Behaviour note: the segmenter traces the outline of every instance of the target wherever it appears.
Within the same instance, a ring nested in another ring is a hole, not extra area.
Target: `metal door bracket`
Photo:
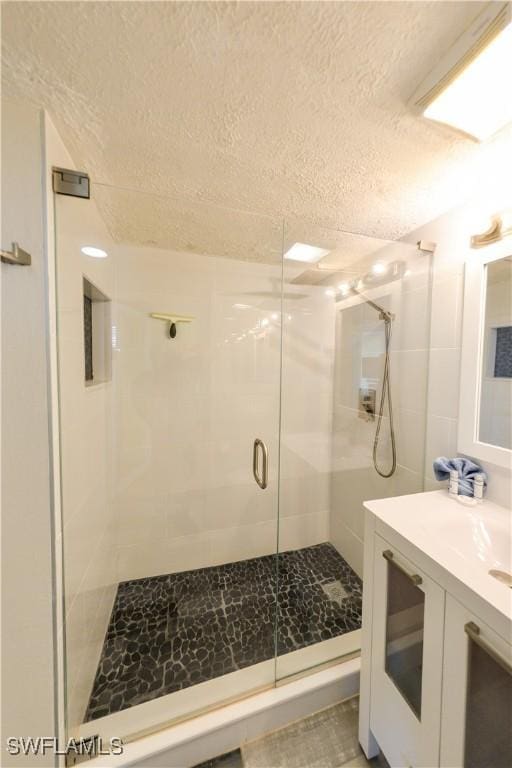
[[[20,248],[17,242],[12,242],[12,251],[0,250],[1,261],[7,264],[13,264],[23,266],[27,266],[31,265],[31,255],[27,252]]]
[[[423,240],[417,241],[418,250],[433,254],[435,252],[437,244],[434,242]]]
[[[52,170],[53,191],[58,194],[88,199],[90,198],[90,178],[87,173],[66,169],[54,167]]]

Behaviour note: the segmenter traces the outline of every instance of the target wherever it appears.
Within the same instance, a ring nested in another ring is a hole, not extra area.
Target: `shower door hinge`
[[[421,240],[417,242],[418,250],[433,254],[435,251],[437,243],[433,242],[424,240]]]
[[[58,194],[88,199],[90,198],[90,178],[87,173],[66,169],[54,167],[52,170],[53,191]]]
[[[68,750],[66,756],[66,766],[69,767],[97,757],[101,752],[100,738],[98,734],[90,736],[71,740],[71,744],[68,744]]]

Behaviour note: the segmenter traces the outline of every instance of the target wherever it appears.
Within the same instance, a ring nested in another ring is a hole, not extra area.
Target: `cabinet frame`
[[[393,545],[378,535],[374,535],[374,574],[371,669],[372,683],[372,694],[370,710],[370,729],[389,762],[394,766],[424,766],[430,768],[439,764],[439,753],[441,718],[442,669],[444,634],[444,610],[445,592],[431,577],[420,569],[406,557]],[[390,567],[395,567],[417,577],[415,587],[424,593],[423,651],[422,660],[421,720],[416,714],[386,670],[386,636],[387,614],[388,576]],[[393,565],[389,565],[390,553]]]

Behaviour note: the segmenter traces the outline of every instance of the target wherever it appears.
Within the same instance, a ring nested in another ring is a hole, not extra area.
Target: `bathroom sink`
[[[437,529],[443,540],[445,546],[486,572],[492,569],[502,570],[510,572],[512,564],[511,518],[505,515],[501,516],[489,514],[484,504],[474,508],[466,508],[454,500],[453,518],[440,523]]]
[[[395,533],[406,540],[431,563],[437,563],[445,573],[456,580],[452,585],[452,592],[462,599],[468,590],[510,622],[512,618],[512,594],[508,577],[512,572],[512,512],[487,500],[474,506],[466,506],[451,497],[443,490],[365,502],[365,507],[375,516],[377,532],[385,539],[392,541]]]

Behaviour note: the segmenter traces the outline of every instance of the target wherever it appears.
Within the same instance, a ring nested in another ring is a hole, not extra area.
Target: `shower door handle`
[[[257,437],[254,441],[253,450],[253,474],[257,483],[261,489],[266,489],[268,484],[268,449],[264,442]],[[262,460],[262,473],[260,478],[259,469],[259,456],[260,450],[261,448]]]

